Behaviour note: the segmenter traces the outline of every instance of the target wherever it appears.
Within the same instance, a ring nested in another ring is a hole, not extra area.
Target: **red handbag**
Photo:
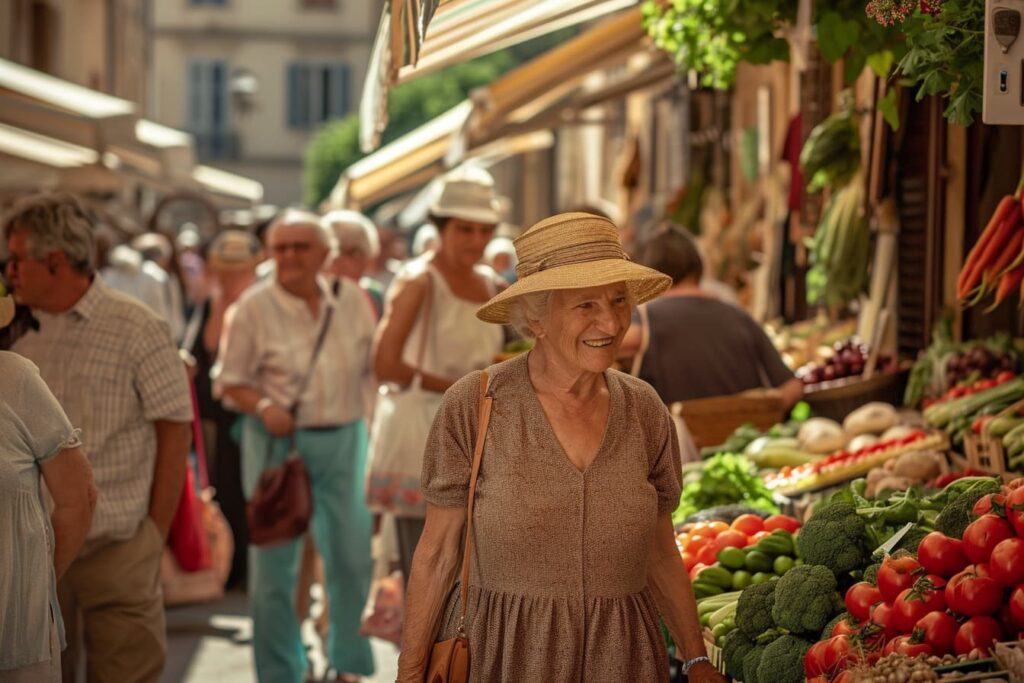
[[[192,468],[189,464],[186,468],[184,486],[168,534],[168,544],[180,568],[186,572],[194,572],[209,568],[212,564],[211,550],[202,516],[204,503],[196,493],[195,478]],[[194,445],[204,490],[206,487],[205,452],[194,384],[190,382],[193,410],[193,435]]]

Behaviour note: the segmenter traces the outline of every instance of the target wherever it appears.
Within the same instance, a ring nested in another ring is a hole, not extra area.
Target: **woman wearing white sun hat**
[[[4,388],[0,395],[0,549],[0,595],[18,598],[0,601],[0,683],[59,683],[61,679],[60,653],[64,645],[64,631],[56,590],[56,580],[76,556],[89,529],[96,498],[90,464],[81,449],[78,430],[74,429],[32,362],[12,352],[0,351],[0,372]],[[0,296],[0,329],[13,320],[15,307],[12,296]],[[40,478],[54,501],[53,513],[47,518],[40,494]]]
[[[518,281],[478,310],[478,318],[491,323],[510,324],[537,341],[531,352],[463,378],[446,393],[425,450],[422,485],[428,505],[426,526],[415,557],[407,600],[398,682],[423,681],[434,642],[461,636],[467,638],[471,680],[611,683],[623,681],[668,681],[668,660],[659,621],[663,619],[679,649],[683,669],[692,682],[723,683],[706,654],[692,589],[675,543],[671,515],[682,491],[680,453],[671,415],[649,384],[610,368],[629,324],[632,306],[653,299],[672,283],[667,276],[628,261],[613,222],[590,214],[568,212],[540,221],[516,240]]]
[[[430,425],[444,391],[466,373],[487,366],[504,345],[503,329],[479,321],[475,310],[505,286],[491,268],[479,263],[500,219],[492,177],[482,169],[470,166],[451,171],[439,185],[428,210],[441,238],[439,247],[406,264],[388,291],[384,315],[375,340],[374,371],[383,386],[371,432],[371,457],[368,500],[374,512],[393,514],[398,520],[399,553],[407,579],[413,552],[422,530],[425,508],[419,484],[424,445]]]

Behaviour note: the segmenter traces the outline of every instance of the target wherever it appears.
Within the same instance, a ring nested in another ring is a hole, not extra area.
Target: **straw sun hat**
[[[477,311],[477,317],[483,321],[500,324],[509,324],[513,300],[527,294],[553,290],[586,288],[624,282],[630,290],[635,304],[641,304],[654,298],[671,286],[671,278],[657,271],[631,262],[620,244],[618,230],[610,220],[587,213],[564,213],[545,219],[534,225],[514,241],[518,260],[516,268],[517,282],[493,298]]]
[[[227,230],[220,233],[211,244],[207,256],[208,264],[211,269],[223,271],[242,270],[254,266],[260,259],[260,244],[256,237],[249,233],[241,230]]]

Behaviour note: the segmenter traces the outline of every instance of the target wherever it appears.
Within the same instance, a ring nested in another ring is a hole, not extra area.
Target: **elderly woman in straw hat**
[[[667,681],[668,660],[658,621],[663,618],[677,644],[690,680],[723,681],[706,658],[692,589],[675,544],[671,515],[681,492],[680,456],[671,416],[652,388],[638,380],[610,368],[629,324],[632,306],[654,298],[671,284],[667,277],[629,261],[620,245],[616,227],[606,218],[571,212],[541,221],[516,240],[519,281],[480,308],[478,318],[493,323],[510,323],[537,340],[532,352],[488,369],[486,396],[492,399],[474,500],[470,580],[464,628],[469,644],[472,681]],[[451,591],[459,569],[480,402],[480,373],[470,373],[447,391],[426,449],[422,485],[428,508],[425,529],[413,563],[398,680],[422,682],[433,642],[454,636],[459,629],[459,591]]]

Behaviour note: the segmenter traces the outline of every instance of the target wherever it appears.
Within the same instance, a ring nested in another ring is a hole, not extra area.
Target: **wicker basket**
[[[669,407],[674,415],[683,419],[698,449],[723,443],[736,428],[748,422],[752,423],[763,432],[784,419],[785,413],[781,397],[775,392],[770,393],[747,393],[676,403]]]

